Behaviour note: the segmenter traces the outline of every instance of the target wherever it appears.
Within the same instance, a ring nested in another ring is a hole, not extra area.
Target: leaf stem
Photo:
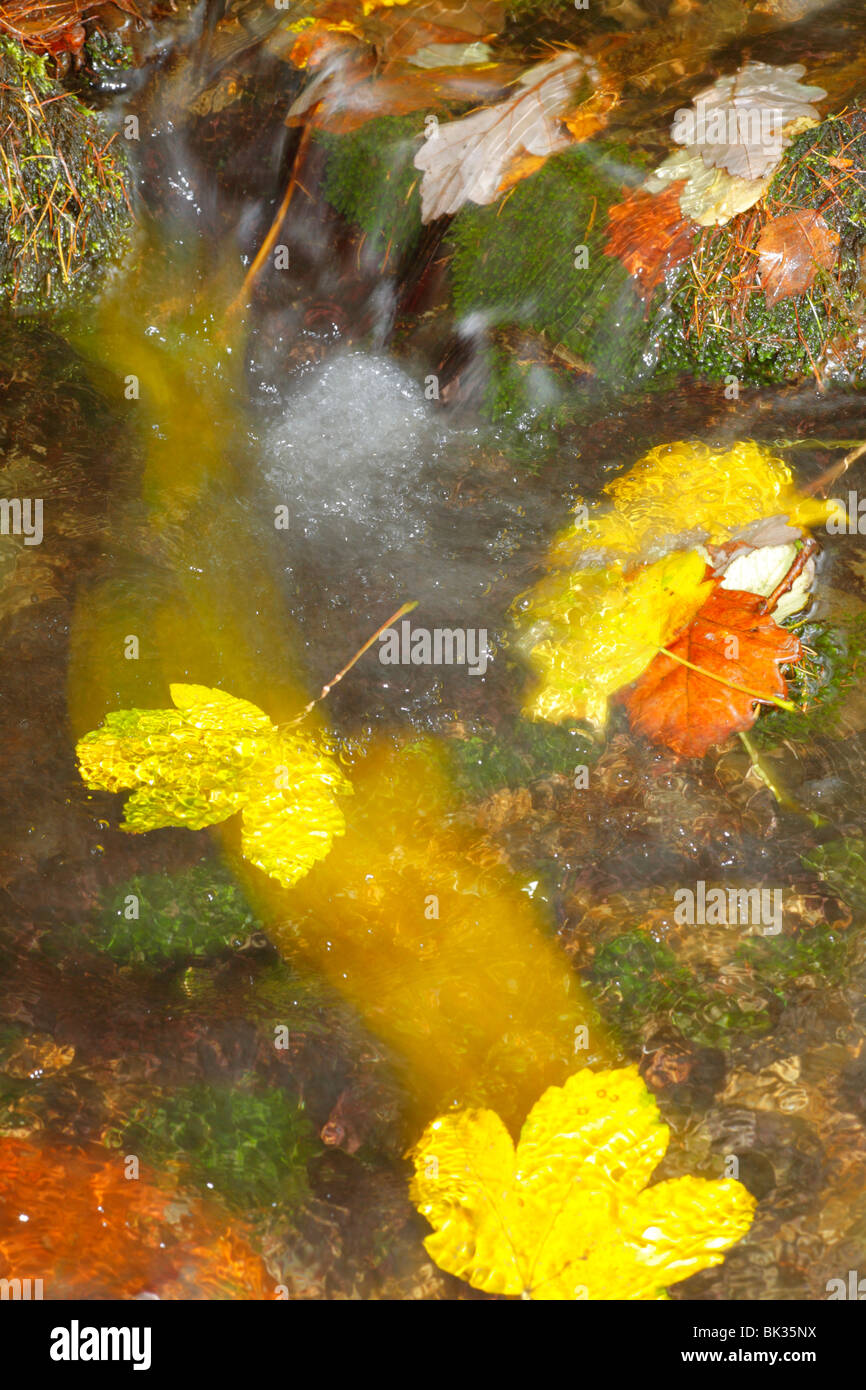
[[[773,704],[790,712],[797,712],[798,706],[794,703],[775,696],[762,695],[744,686],[721,677],[679,656],[669,649],[662,647],[657,650],[662,653],[706,678],[717,682],[733,690],[751,697],[760,703],[766,703]]]

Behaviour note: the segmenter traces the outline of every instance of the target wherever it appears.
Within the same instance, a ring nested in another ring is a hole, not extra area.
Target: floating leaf
[[[535,588],[521,606],[521,623],[528,627],[522,645],[539,680],[525,711],[530,717],[558,721],[568,718],[585,718],[602,727],[606,721],[608,697],[643,672],[658,651],[690,621],[710,592],[704,559],[695,551],[676,553],[624,576],[620,565],[606,570],[580,570],[554,573]]]
[[[249,860],[288,887],[327,854],[334,836],[344,833],[345,820],[335,797],[351,790],[339,767],[322,744],[310,735],[279,730],[257,706],[220,691],[197,685],[174,684],[169,689],[176,709],[156,710],[133,709],[110,713],[100,729],[85,735],[76,746],[81,776],[90,788],[131,792],[120,829],[139,832],[172,825],[198,829],[220,823],[243,808],[243,852]]]
[[[488,205],[522,173],[530,172],[549,156],[568,147],[575,137],[562,125],[566,114],[575,119],[573,108],[575,88],[588,80],[597,86],[601,78],[596,66],[577,52],[563,52],[521,74],[517,94],[493,106],[484,108],[453,122],[441,123],[428,137],[414,159],[415,167],[424,172],[421,188],[423,222],[456,212],[468,201]],[[600,128],[598,119],[591,130]]]
[[[740,1183],[684,1177],[646,1186],[668,1147],[669,1131],[660,1121],[657,1105],[634,1067],[595,1073],[587,1069],[570,1077],[562,1088],[550,1087],[530,1112],[516,1147],[497,1113],[484,1109],[440,1116],[426,1130],[415,1151],[412,1199],[434,1228],[424,1247],[440,1267],[488,1293],[542,1300],[641,1300],[663,1298],[667,1286],[721,1262],[725,1252],[749,1230],[756,1202]]]
[[[819,269],[830,270],[835,263],[840,238],[838,233],[828,227],[820,213],[811,209],[803,209],[770,220],[764,227],[757,243],[761,281],[767,303],[770,307],[783,298],[804,293],[810,288]]]
[[[765,599],[749,593],[716,589],[686,630],[657,657],[623,699],[633,728],[683,756],[698,757],[736,731],[744,731],[754,725],[760,702],[776,702],[787,695],[787,686],[780,667],[800,660],[800,641],[764,611]]]

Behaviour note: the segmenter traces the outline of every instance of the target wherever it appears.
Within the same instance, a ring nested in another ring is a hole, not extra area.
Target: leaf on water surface
[[[656,197],[641,189],[633,191],[620,203],[610,207],[605,253],[618,258],[638,284],[640,295],[648,301],[668,270],[682,263],[691,253],[695,235],[694,227],[683,218],[679,198],[683,184],[674,184]]]
[[[671,154],[645,183],[645,190],[658,193],[672,182],[684,181],[679,199],[682,212],[702,226],[723,225],[758,202],[767,191],[784,152],[796,134],[818,123],[819,113],[811,103],[827,96],[823,88],[806,86],[798,82],[806,69],[796,64],[784,68],[751,61],[733,75],[722,77],[696,96],[691,108],[678,111],[671,132],[673,140],[685,148]]]
[[[84,736],[76,745],[81,775],[90,788],[114,791],[132,790],[120,829],[138,832],[169,826],[198,829],[217,824],[243,809],[243,854],[254,864],[288,887],[327,854],[334,837],[343,833],[346,823],[336,798],[352,789],[324,744],[307,734],[280,731],[256,705],[204,686],[176,684],[169,687],[175,709],[110,712],[101,728]]]
[[[411,1198],[435,1229],[424,1245],[438,1266],[488,1293],[541,1300],[649,1300],[663,1298],[669,1285],[721,1262],[725,1252],[749,1231],[756,1200],[736,1180],[709,1181],[687,1176],[647,1186],[668,1147],[669,1133],[636,1067],[593,1073],[588,1068],[570,1077],[563,1087],[550,1087],[529,1113],[516,1148],[499,1115],[487,1109],[445,1114],[431,1123],[414,1151],[415,1174],[411,1187]]]
[[[761,281],[767,304],[771,306],[786,297],[805,293],[811,286],[819,269],[829,270],[835,264],[840,238],[838,233],[830,228],[817,210],[803,209],[770,220],[764,227],[757,243]]]
[[[773,702],[787,695],[787,685],[780,667],[800,660],[801,642],[763,610],[766,601],[758,595],[719,588],[713,593],[683,633],[666,648],[673,655],[659,654],[623,698],[633,729],[682,756],[699,757],[733,733],[753,726],[761,701]]]
[[[483,206],[492,202],[517,179],[534,170],[549,156],[568,147],[577,138],[587,138],[605,123],[598,92],[581,106],[574,102],[575,89],[588,80],[596,90],[602,79],[597,66],[577,52],[567,51],[525,71],[519,79],[519,91],[508,99],[452,122],[440,123],[415,156],[415,167],[422,171],[422,220],[426,223],[459,210],[468,200]],[[610,105],[610,96],[605,96],[602,105]],[[566,119],[578,134],[566,127]]]
[[[679,552],[625,575],[619,565],[609,569],[556,572],[534,588],[522,606],[519,622],[526,634],[521,643],[539,680],[524,711],[529,717],[557,722],[570,718],[585,718],[600,727],[606,723],[609,696],[634,679],[647,667],[654,656],[686,625],[702,605],[713,586],[706,579],[706,562],[696,551]]]

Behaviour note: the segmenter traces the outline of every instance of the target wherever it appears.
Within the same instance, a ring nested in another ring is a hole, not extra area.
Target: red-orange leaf
[[[755,594],[717,588],[684,632],[665,649],[673,655],[659,654],[623,697],[633,729],[683,756],[698,757],[734,732],[746,730],[754,724],[760,701],[786,697],[788,687],[779,667],[799,660],[802,651],[798,639],[762,611],[767,601]],[[703,675],[682,662],[701,668]]]
[[[667,270],[682,263],[691,254],[696,228],[681,214],[679,195],[684,184],[680,181],[671,184],[662,194],[653,195],[639,189],[632,192],[620,203],[610,207],[605,253],[618,258],[637,282],[642,297],[648,301]]]
[[[803,209],[774,219],[766,224],[757,242],[761,283],[769,307],[783,298],[804,293],[811,287],[818,269],[830,269],[835,262],[840,235],[829,227],[817,210]]]

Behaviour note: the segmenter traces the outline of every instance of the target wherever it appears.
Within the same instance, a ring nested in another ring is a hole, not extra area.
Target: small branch
[[[327,697],[333,687],[342,680],[357,662],[370,648],[383,632],[399,619],[417,607],[417,601],[410,601],[405,603],[383,623],[354,655],[351,659],[328,683],[324,685],[319,695],[308,704],[301,713],[282,727],[293,727],[304,719],[320,701]]]

